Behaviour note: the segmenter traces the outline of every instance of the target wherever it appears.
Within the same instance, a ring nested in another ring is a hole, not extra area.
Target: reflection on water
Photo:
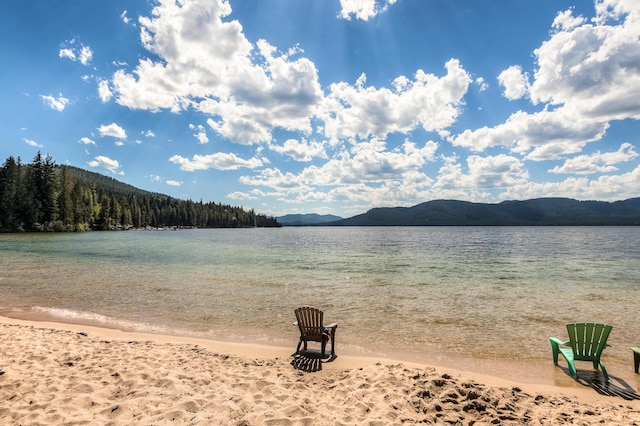
[[[640,325],[637,320],[640,303],[640,228],[543,227],[325,228],[302,228],[180,231],[176,232],[97,232],[78,234],[0,235],[0,305],[5,308],[38,309],[66,320],[156,332],[178,332],[222,339],[243,339],[278,344],[291,342],[293,309],[307,303],[324,309],[329,320],[339,322],[341,346],[376,354],[400,348],[408,352],[441,351],[480,358],[548,360],[548,336],[564,337],[566,321],[595,321],[613,324],[611,362],[629,363],[625,347],[640,345]]]

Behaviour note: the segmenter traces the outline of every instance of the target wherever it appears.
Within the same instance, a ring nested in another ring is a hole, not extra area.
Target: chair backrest
[[[324,328],[323,325],[323,312],[316,308],[309,306],[305,306],[297,309],[295,311],[297,322],[302,338],[306,340],[321,341],[323,337]]]
[[[569,345],[573,349],[574,355],[574,359],[585,361],[599,361],[602,353],[607,344],[607,340],[612,329],[610,325],[595,323],[570,323],[566,325],[569,336]]]

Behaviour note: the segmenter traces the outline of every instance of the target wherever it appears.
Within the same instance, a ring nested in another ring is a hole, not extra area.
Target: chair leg
[[[634,365],[635,373],[637,373],[639,372],[640,362],[640,353],[634,351]]]
[[[605,367],[603,363],[600,360],[600,366],[605,379],[606,383],[610,383],[611,381],[609,377]]]
[[[550,343],[552,348],[552,352],[554,365],[558,366],[558,359],[559,349],[559,345],[555,342],[552,340],[550,340]]]
[[[300,349],[301,346],[303,341],[301,340],[303,339],[300,339],[296,349],[296,353],[299,353]]]
[[[325,357],[326,347],[326,340],[322,339],[321,348],[321,355],[323,359]]]

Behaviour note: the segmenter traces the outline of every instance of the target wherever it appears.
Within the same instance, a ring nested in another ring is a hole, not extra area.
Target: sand
[[[86,326],[35,322],[0,317],[0,364],[5,372],[0,377],[0,424],[11,425],[139,424],[150,425],[176,424],[199,425],[381,425],[422,423],[463,425],[568,424],[588,425],[599,424],[640,425],[640,398],[634,389],[597,388],[598,379],[567,388],[514,382],[472,373],[379,359],[339,356],[332,360],[321,360],[315,347],[304,355],[291,356],[294,348],[282,348],[123,332]]]

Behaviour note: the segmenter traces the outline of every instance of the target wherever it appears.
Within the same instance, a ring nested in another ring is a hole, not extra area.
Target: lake
[[[605,322],[614,327],[604,359],[610,374],[633,368],[630,347],[640,345],[640,227],[287,227],[267,229],[221,229],[162,231],[93,232],[68,234],[0,234],[0,307],[3,315],[96,325],[137,331],[185,335],[212,339],[295,347],[298,338],[293,309],[308,304],[325,310],[325,321],[338,322],[337,353],[388,357],[489,371],[502,362],[516,361],[552,366],[548,336],[566,337],[565,323],[574,321]]]

